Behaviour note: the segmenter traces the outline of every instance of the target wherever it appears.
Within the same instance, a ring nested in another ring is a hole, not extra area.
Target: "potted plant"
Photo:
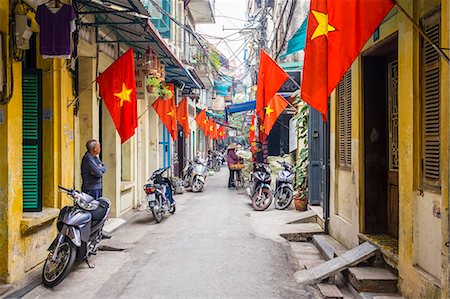
[[[159,90],[159,95],[164,99],[169,99],[173,96],[172,92],[168,87],[164,86]]]
[[[298,154],[296,165],[296,185],[297,193],[294,199],[294,205],[297,210],[302,211],[306,211],[307,207],[308,199],[308,134],[308,123],[309,113],[308,106],[304,104],[299,110],[295,117],[299,144],[303,144]],[[299,98],[297,103],[300,102]]]
[[[152,77],[150,77],[146,79],[146,88],[148,93],[155,93],[155,92],[160,85],[160,82],[158,78]]]

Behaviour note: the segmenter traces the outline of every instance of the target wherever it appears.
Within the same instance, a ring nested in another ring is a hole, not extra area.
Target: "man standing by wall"
[[[92,139],[87,142],[86,145],[87,150],[85,154],[82,159],[81,167],[82,185],[82,191],[92,196],[96,199],[102,196],[102,176],[107,170],[106,166],[101,161],[98,156],[100,154],[101,148],[100,143],[96,140]]]

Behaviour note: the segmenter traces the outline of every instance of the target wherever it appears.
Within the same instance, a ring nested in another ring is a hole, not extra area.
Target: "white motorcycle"
[[[192,192],[200,192],[203,190],[207,175],[207,167],[204,161],[200,158],[196,157],[193,161],[189,160],[187,164],[183,171],[183,183],[185,188],[190,187]]]

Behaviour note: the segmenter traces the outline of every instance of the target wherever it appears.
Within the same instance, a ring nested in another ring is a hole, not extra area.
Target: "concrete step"
[[[281,231],[280,236],[286,239],[291,242],[309,242],[315,234],[323,233],[324,232],[322,228],[319,224],[315,223],[302,223],[300,224],[287,224],[281,227],[280,230]]]
[[[364,292],[360,293],[360,299],[405,299],[405,298],[396,293],[395,294],[391,293],[375,293],[367,292]]]
[[[317,215],[315,211],[311,210],[309,210],[299,213],[296,220],[288,222],[288,224],[310,223],[316,223],[317,221]]]
[[[344,270],[359,264],[364,261],[373,256],[377,253],[378,249],[368,242],[366,242],[354,248],[353,248],[340,256],[332,259],[323,263],[312,269],[308,270],[303,270],[297,271],[294,275],[298,283],[315,283],[323,281],[323,280]]]
[[[354,288],[359,292],[387,293],[393,293],[397,292],[397,283],[398,279],[393,273],[388,270],[383,268],[369,267],[350,267],[348,270],[348,277],[349,281]]]
[[[329,260],[334,258],[340,256],[346,252],[348,250],[344,246],[332,237],[328,235],[320,234],[312,236],[312,240],[313,244],[314,244],[326,260]]]
[[[336,285],[332,284],[329,284],[321,283],[316,285],[324,298],[331,299],[337,299],[344,298],[343,294],[342,293]]]

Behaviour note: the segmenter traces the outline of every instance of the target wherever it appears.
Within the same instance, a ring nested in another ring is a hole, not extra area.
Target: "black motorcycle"
[[[252,201],[252,207],[257,211],[263,211],[267,209],[271,204],[273,199],[271,187],[271,171],[268,165],[261,163],[254,163],[254,170],[252,174],[252,181],[251,186],[247,189],[247,193],[250,197]]]
[[[91,196],[85,193],[79,191],[58,186],[59,190],[69,195],[73,201],[73,206],[66,206],[61,210],[57,220],[57,224],[58,234],[48,249],[49,253],[44,264],[42,275],[43,284],[48,287],[53,287],[59,284],[67,275],[71,270],[75,262],[85,261],[91,269],[88,259],[91,255],[96,255],[102,236],[102,229],[107,219],[110,209],[110,201],[106,198],[102,197],[96,200]]]
[[[172,183],[170,179],[162,176],[164,172],[171,168],[170,165],[169,167],[161,168],[155,171],[150,178],[148,183],[144,185],[144,190],[146,193],[146,197],[148,205],[148,208],[152,213],[156,223],[162,222],[163,214],[168,211],[172,214],[175,213],[176,208],[175,201],[173,198],[173,188]]]

